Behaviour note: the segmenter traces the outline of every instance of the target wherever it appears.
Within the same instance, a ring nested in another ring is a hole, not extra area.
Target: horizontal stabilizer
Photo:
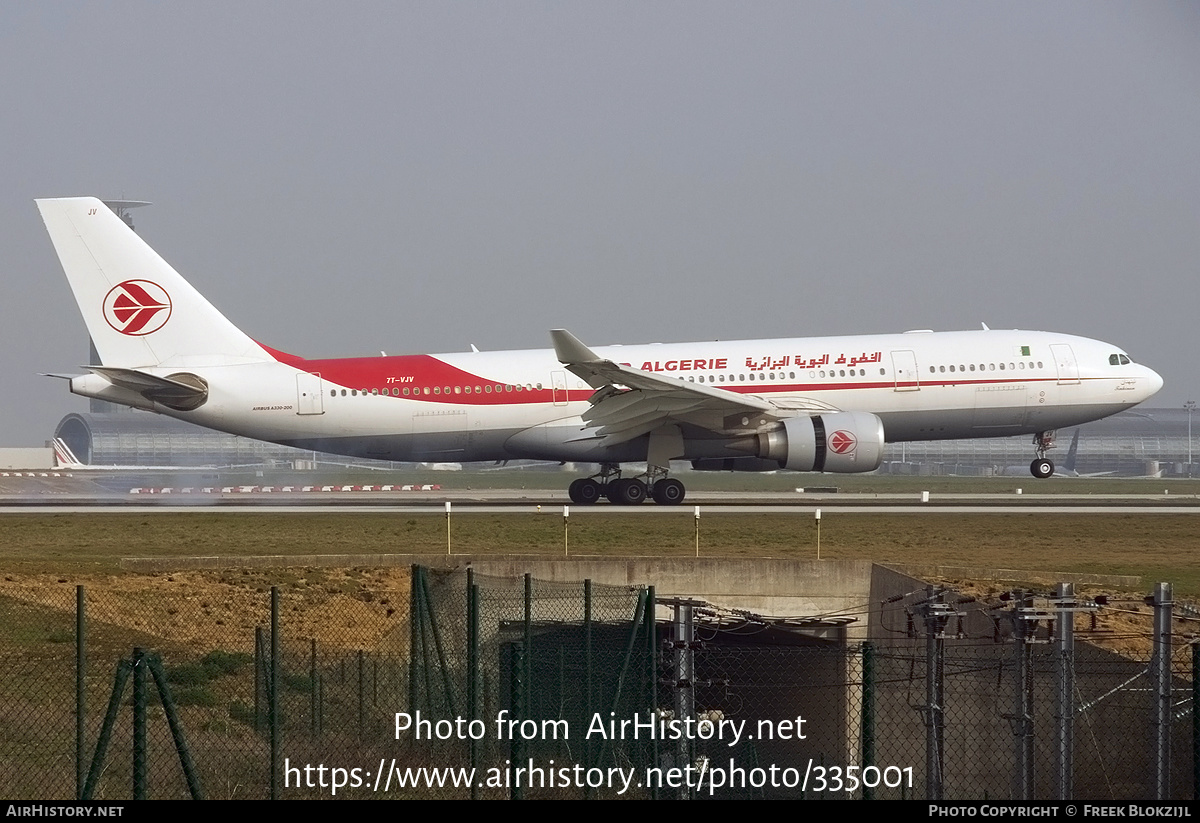
[[[208,395],[208,385],[201,377],[187,373],[172,374],[166,377],[150,374],[139,370],[100,366],[87,366],[88,370],[117,386],[135,392],[148,399],[178,410],[188,410],[196,408],[206,400]]]

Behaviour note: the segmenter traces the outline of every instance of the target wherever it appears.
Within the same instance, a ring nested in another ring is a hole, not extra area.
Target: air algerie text
[[[646,361],[640,366],[641,370],[654,372],[663,371],[693,371],[727,369],[727,357],[717,359],[695,359],[660,361]]]

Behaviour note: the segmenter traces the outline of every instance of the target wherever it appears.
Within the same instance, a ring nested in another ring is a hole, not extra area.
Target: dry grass
[[[1019,514],[931,515],[843,514],[827,509],[822,523],[821,550],[822,558],[1015,569],[1037,572],[1086,572],[1142,576],[1146,587],[1156,580],[1172,581],[1179,597],[1200,598],[1200,519],[1186,515]],[[331,514],[206,512],[150,515],[113,512],[52,515],[11,515],[0,519],[0,566],[8,573],[56,575],[73,581],[81,575],[119,575],[122,557],[260,556],[265,555],[443,553],[447,550],[443,515]],[[572,555],[613,556],[690,556],[694,551],[694,523],[690,510],[674,515],[590,514],[571,519],[570,544]],[[810,515],[762,514],[751,509],[745,513],[704,516],[701,525],[701,553],[708,557],[812,557],[815,553],[815,527]],[[564,526],[558,513],[455,514],[451,544],[456,554],[562,555]]]

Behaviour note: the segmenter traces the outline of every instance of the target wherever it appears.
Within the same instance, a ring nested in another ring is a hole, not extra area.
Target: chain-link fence
[[[51,580],[11,581],[0,592],[0,795],[12,798],[270,798],[382,797],[465,798],[552,797],[1046,799],[1065,797],[1144,799],[1193,797],[1195,652],[1172,628],[1169,593],[1157,592],[1123,632],[1073,632],[1104,607],[1060,591],[1054,596],[964,606],[952,592],[921,588],[867,607],[870,641],[848,643],[834,620],[778,620],[718,609],[694,599],[655,597],[654,588],[547,582],[414,567],[373,588],[353,574],[287,573],[225,572],[229,594],[220,600],[195,589],[181,575],[176,596],[149,595],[134,584],[93,593]]]

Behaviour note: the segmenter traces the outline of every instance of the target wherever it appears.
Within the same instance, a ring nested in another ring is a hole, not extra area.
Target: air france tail
[[[90,198],[40,199],[36,202],[103,365],[122,369],[179,368],[261,362],[273,359],[258,344],[234,326],[101,201]]]

